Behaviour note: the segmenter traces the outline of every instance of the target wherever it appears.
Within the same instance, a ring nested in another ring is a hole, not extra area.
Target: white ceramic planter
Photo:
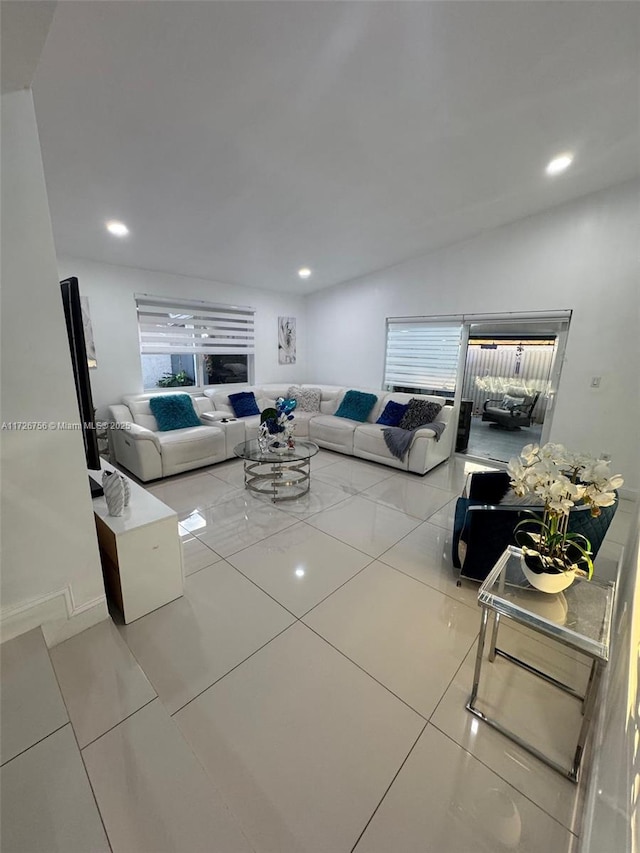
[[[574,570],[556,574],[544,573],[535,573],[528,567],[523,556],[521,562],[522,569],[526,578],[533,587],[543,592],[553,594],[561,592],[569,587],[574,581],[576,576]]]

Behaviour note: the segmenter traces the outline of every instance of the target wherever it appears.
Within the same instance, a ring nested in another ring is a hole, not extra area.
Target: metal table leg
[[[479,633],[472,691],[466,707],[470,710],[474,712],[474,705],[477,695],[481,671],[488,617],[488,609],[482,606],[482,614],[480,631]]]
[[[499,626],[500,618],[500,613],[494,613],[494,617],[489,650],[489,661],[494,662],[496,655],[496,646]]]

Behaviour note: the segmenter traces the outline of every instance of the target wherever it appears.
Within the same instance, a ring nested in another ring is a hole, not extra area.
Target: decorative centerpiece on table
[[[568,532],[569,514],[573,507],[580,504],[590,506],[591,516],[598,517],[604,507],[612,506],[617,500],[616,490],[625,482],[621,475],[611,475],[608,461],[568,450],[563,445],[548,443],[541,448],[536,444],[525,445],[519,457],[511,459],[507,468],[515,494],[521,497],[534,495],[544,507],[542,517],[532,517],[520,522],[515,529],[516,541],[522,550],[524,574],[532,586],[546,592],[559,592],[569,586],[577,576],[591,578],[593,571],[591,544],[583,534]]]
[[[293,412],[298,402],[294,399],[286,399],[281,397],[276,400],[275,408],[270,407],[263,410],[260,417],[260,426],[258,430],[258,443],[261,451],[283,452],[294,447],[293,428]]]

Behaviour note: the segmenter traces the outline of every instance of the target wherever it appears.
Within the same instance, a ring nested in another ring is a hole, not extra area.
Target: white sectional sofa
[[[122,398],[122,404],[109,406],[110,418],[122,428],[111,430],[112,447],[116,461],[144,482],[169,476],[193,469],[217,463],[233,456],[233,446],[227,447],[227,435],[224,429],[214,425],[205,425],[163,432],[159,431],[157,423],[149,405],[149,399],[157,394],[153,393],[129,395]],[[212,411],[211,399],[201,396],[193,396],[194,406],[198,414]],[[174,394],[182,389],[174,389]]]
[[[268,385],[205,390],[203,395],[192,395],[195,407],[204,426],[160,433],[149,405],[149,399],[155,392],[124,397],[121,405],[110,406],[111,419],[130,428],[112,431],[114,453],[117,461],[142,480],[147,481],[216,463],[234,456],[233,449],[242,440],[256,438],[260,420],[259,415],[236,419],[228,395],[238,390],[254,392],[259,409],[273,406],[278,398],[287,396],[290,385]],[[444,406],[437,418],[447,425],[438,442],[435,432],[428,425],[416,431],[411,447],[404,460],[397,459],[387,448],[383,435],[384,427],[375,423],[390,399],[405,404],[414,395],[388,392],[377,389],[354,389],[377,395],[378,399],[365,423],[334,416],[349,387],[311,384],[301,386],[321,389],[320,410],[315,412],[295,410],[294,433],[297,437],[309,439],[321,447],[422,475],[449,457],[456,433],[457,411],[440,396],[425,397]],[[172,389],[171,393],[185,393],[187,389]]]

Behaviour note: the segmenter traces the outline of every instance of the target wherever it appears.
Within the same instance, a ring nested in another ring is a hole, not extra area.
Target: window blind
[[[384,382],[386,386],[405,386],[425,390],[455,392],[458,367],[462,323],[431,323],[424,321],[403,321],[387,320],[387,338]]]
[[[136,294],[136,300],[141,354],[199,354],[222,355],[226,354],[253,355],[255,351],[254,324],[255,310],[251,307],[209,304],[202,302],[190,302]]]

